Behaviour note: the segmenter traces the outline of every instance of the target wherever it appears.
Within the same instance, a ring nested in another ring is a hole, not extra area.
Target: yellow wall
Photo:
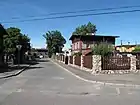
[[[116,47],[116,51],[117,50],[121,52],[131,52],[136,48],[134,47]]]

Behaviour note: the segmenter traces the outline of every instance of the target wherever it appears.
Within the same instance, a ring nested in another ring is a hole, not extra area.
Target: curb
[[[19,70],[16,72],[8,75],[2,76],[0,78],[1,79],[7,78],[19,75],[21,73],[31,66],[32,65],[28,65],[28,66],[20,70]]]
[[[70,71],[64,67],[60,65],[56,62],[50,59],[51,61],[52,62],[58,66],[66,71],[77,78],[83,81],[90,83],[95,83],[104,85],[113,86],[122,86],[129,87],[140,88],[140,85],[132,84],[127,84],[119,83],[121,84],[116,83],[104,82],[96,81],[90,80],[83,78],[78,75],[77,75],[74,73]]]

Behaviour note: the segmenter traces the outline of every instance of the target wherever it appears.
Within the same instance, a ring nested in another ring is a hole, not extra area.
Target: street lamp
[[[20,51],[22,47],[22,45],[17,45],[16,47],[18,50],[18,68],[20,65]]]

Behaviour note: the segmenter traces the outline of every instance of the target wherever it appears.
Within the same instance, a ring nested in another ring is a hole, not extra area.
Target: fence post
[[[136,59],[137,61],[136,56],[132,55],[130,58],[130,71],[135,72],[136,70]]]
[[[65,63],[65,54],[63,57],[63,63]]]
[[[62,55],[62,63],[64,63],[64,55]]]
[[[101,71],[101,55],[93,55],[92,58],[92,66],[93,64],[92,70],[92,74],[100,73]]]
[[[68,56],[68,65],[70,65],[70,56]]]
[[[83,69],[83,65],[84,59],[83,55],[81,55],[81,69]]]

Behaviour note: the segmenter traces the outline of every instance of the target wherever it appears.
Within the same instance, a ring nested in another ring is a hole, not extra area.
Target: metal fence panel
[[[130,58],[128,57],[122,56],[124,57],[114,56],[116,57],[112,56],[107,56],[109,57],[102,57],[102,70],[125,70],[130,69]]]
[[[81,56],[76,56],[75,59],[75,65],[81,66]]]
[[[92,69],[93,65],[92,64],[92,55],[87,55],[89,56],[84,56],[83,59],[83,66],[87,68]]]

